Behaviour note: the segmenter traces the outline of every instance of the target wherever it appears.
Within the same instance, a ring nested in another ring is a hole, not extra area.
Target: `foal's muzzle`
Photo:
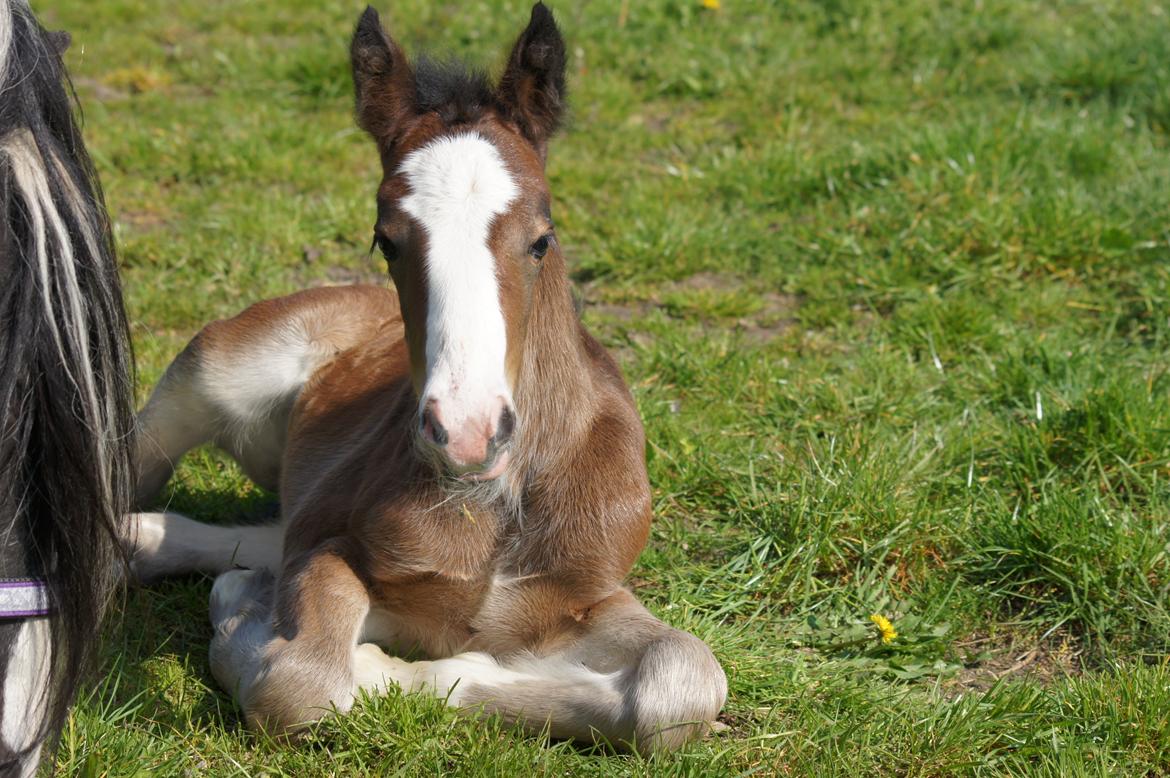
[[[421,416],[420,428],[423,441],[440,455],[454,474],[473,480],[491,480],[502,474],[506,468],[509,460],[508,446],[515,432],[517,423],[515,413],[506,398],[498,396],[482,412],[460,419],[453,413],[447,413],[441,401],[432,397],[425,402]]]

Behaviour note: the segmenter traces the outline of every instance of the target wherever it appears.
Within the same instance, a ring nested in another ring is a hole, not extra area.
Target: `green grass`
[[[396,696],[371,701],[294,747],[251,736],[208,674],[207,579],[188,579],[130,592],[110,627],[92,693],[76,709],[56,760],[65,775],[702,774],[1170,774],[1170,6],[1160,2],[740,1],[709,11],[696,0],[555,4],[569,40],[573,117],[549,158],[555,213],[591,327],[619,356],[646,423],[657,524],[630,582],[657,615],[708,640],[729,673],[728,731],[657,762],[520,736],[489,723],[459,719],[429,700]],[[379,263],[366,254],[379,172],[374,148],[352,125],[346,46],[360,3],[65,2],[39,8],[47,23],[73,32],[72,68],[117,231],[144,396],[170,358],[203,323],[262,298],[325,282],[379,278]],[[402,42],[497,64],[528,14],[525,2],[442,4],[403,0],[381,10]],[[221,454],[202,451],[187,460],[174,484],[173,508],[222,522],[271,510],[272,497],[256,491]],[[901,635],[883,646],[867,618],[887,614]]]

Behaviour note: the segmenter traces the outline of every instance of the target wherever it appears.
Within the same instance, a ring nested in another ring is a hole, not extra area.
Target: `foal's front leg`
[[[274,593],[272,578],[250,571],[231,571],[218,577],[211,598],[211,616],[216,629],[211,648],[212,671],[221,685],[235,696],[250,726],[277,734],[294,731],[334,710],[348,711],[359,688],[377,690],[381,678],[393,677],[401,661],[390,658],[372,646],[357,645],[369,608],[369,594],[349,564],[348,542],[334,539],[287,563]]]

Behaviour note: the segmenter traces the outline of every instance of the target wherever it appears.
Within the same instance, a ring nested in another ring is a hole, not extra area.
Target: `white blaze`
[[[506,333],[493,257],[488,244],[490,226],[496,216],[504,211],[520,192],[495,146],[475,132],[436,140],[406,156],[399,169],[409,183],[410,193],[401,200],[401,207],[425,229],[428,241],[426,262],[428,297],[426,345],[427,381],[422,400],[438,398],[446,426],[456,429],[470,421],[482,421],[497,396],[512,400],[504,373]]]

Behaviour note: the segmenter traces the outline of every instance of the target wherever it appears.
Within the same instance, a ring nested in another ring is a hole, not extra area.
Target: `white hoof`
[[[237,569],[221,573],[215,580],[209,598],[209,607],[212,624],[218,626],[228,620],[261,607],[267,610],[269,589],[271,584],[271,576],[261,571]]]
[[[129,551],[130,559],[129,565],[132,578],[140,583],[149,583],[166,574],[166,560],[162,559],[162,545],[165,537],[164,514],[158,513],[137,513],[128,515],[126,531],[123,541]]]

